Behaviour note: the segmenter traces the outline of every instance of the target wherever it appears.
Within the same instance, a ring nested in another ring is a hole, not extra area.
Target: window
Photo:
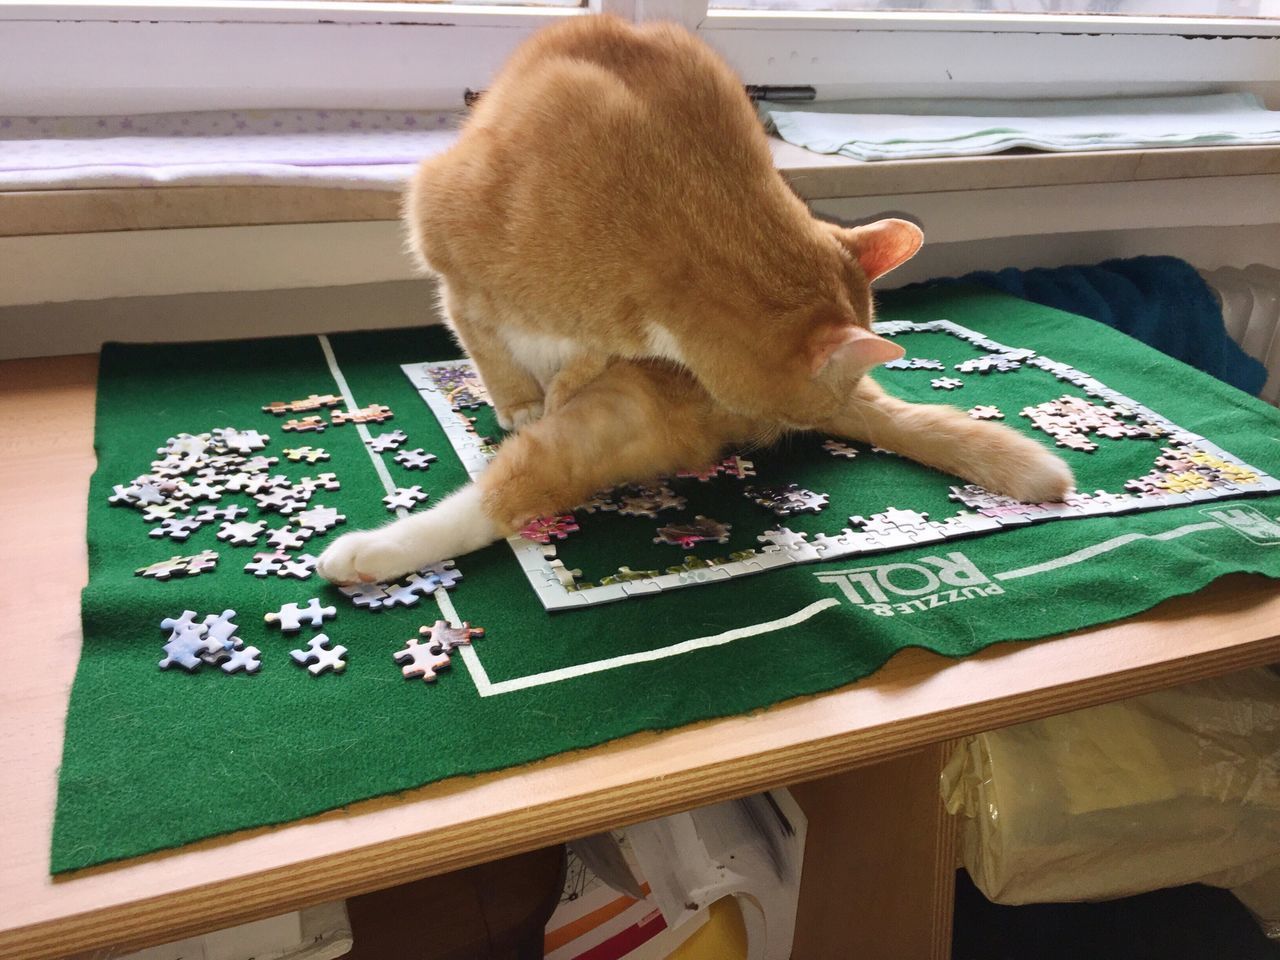
[[[1280,18],[1280,0],[711,0],[710,8],[717,10],[842,11],[892,13],[929,11],[936,12],[992,14],[1013,13],[1069,16],[1080,14],[1147,17],[1162,16],[1224,18]]]
[[[1280,0],[534,0],[520,3],[359,0],[0,0],[0,115],[59,115],[296,107],[400,109],[458,109],[466,89],[482,89],[514,48],[542,25],[601,10],[638,20],[672,19],[696,31],[725,56],[747,83],[815,86],[820,97],[997,96],[1016,97],[1200,91],[1259,84],[1280,95],[1280,58],[1270,37],[1280,36]]]

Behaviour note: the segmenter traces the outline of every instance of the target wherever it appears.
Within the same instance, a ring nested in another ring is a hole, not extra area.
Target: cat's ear
[[[923,242],[923,233],[919,227],[907,221],[896,219],[884,219],[872,223],[839,231],[837,235],[858,261],[869,282],[899,266],[918,252]]]
[[[809,335],[809,351],[810,373],[816,376],[833,360],[850,366],[860,373],[880,364],[901,358],[905,352],[902,347],[854,324],[839,324],[827,323],[819,326]]]

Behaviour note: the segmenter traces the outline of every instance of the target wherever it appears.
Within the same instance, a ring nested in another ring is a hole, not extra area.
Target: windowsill
[[[988,156],[865,163],[837,156],[819,155],[776,139],[771,142],[778,169],[803,199],[815,200],[1044,186],[1273,174],[1280,173],[1280,146],[1212,147],[1078,153],[1013,152]],[[399,190],[360,190],[305,186],[161,186],[0,192],[0,237],[211,227],[396,220],[399,212]]]

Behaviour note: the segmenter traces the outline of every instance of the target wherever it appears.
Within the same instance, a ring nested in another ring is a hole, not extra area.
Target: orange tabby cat
[[[764,134],[736,78],[709,48],[675,25],[634,27],[609,17],[583,16],[537,34],[512,57],[448,152],[425,161],[411,185],[404,210],[415,250],[439,281],[445,316],[482,375],[503,427],[515,428],[482,478],[427,511],[381,528],[342,536],[323,553],[318,569],[332,581],[383,580],[509,536],[532,518],[568,511],[602,488],[706,466],[727,446],[767,442],[788,429],[809,429],[868,442],[1028,502],[1061,499],[1073,484],[1069,468],[1040,444],[998,424],[973,421],[955,407],[909,404],[885,395],[865,372],[902,354],[901,348],[871,332],[871,281],[913,256],[923,239],[917,227],[894,219],[847,230],[816,220],[776,173]]]

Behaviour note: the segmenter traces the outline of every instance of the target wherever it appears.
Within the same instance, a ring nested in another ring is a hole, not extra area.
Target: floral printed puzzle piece
[[[394,412],[388,407],[381,404],[372,404],[363,408],[345,412],[336,410],[331,413],[330,418],[333,425],[342,425],[349,422],[362,423],[380,423],[392,418]]]
[[[457,647],[461,645],[470,645],[472,640],[484,638],[485,632],[483,627],[472,627],[468,622],[464,621],[457,627],[452,626],[447,621],[440,619],[430,626],[424,626],[419,629],[420,636],[426,637],[444,653],[450,653]]]
[[[673,545],[688,549],[698,543],[712,541],[722,543],[728,542],[731,525],[722,523],[698,514],[693,520],[665,526],[658,529],[657,536],[653,539],[653,543]]]
[[[305,417],[305,418],[288,420],[281,425],[281,430],[292,432],[323,432],[329,424],[322,417],[316,416]]]
[[[560,515],[552,517],[537,518],[529,523],[519,531],[521,538],[544,544],[549,544],[552,538],[563,540],[567,538],[570,533],[577,532],[580,528],[571,515]]]
[[[696,471],[680,471],[675,475],[679,479],[696,479],[700,482],[708,482],[721,474],[741,479],[751,476],[755,476],[754,463],[737,456],[730,456],[702,470]]]
[[[451,663],[450,656],[441,650],[438,644],[432,641],[422,642],[414,638],[407,641],[404,649],[393,653],[393,660],[402,667],[402,674],[407,680],[420,678],[425,682],[432,682],[436,679],[438,671],[448,668]]]
[[[297,413],[340,406],[342,402],[341,397],[329,394],[325,395],[312,394],[308,397],[300,400],[286,401],[274,401],[263,406],[261,410],[279,416],[289,413]]]
[[[784,486],[763,488],[746,487],[743,492],[747,498],[778,516],[788,516],[804,513],[817,514],[827,506],[829,499],[828,495],[801,488],[795,482]]]

